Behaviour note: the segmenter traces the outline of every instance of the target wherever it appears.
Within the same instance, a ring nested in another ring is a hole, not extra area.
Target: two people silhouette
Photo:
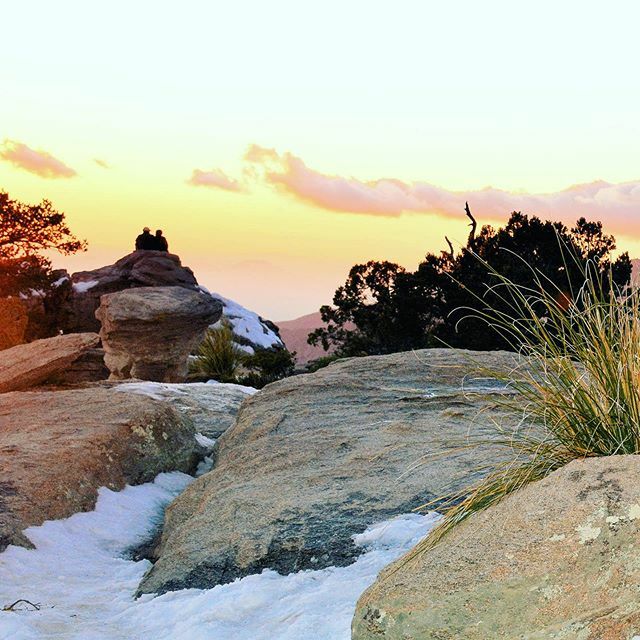
[[[136,238],[135,245],[135,250],[151,250],[168,252],[168,243],[161,230],[157,230],[153,236],[151,233],[149,227],[144,227],[143,232]]]

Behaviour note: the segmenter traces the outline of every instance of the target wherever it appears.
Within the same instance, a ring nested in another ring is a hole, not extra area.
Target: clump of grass
[[[194,379],[215,380],[226,383],[231,382],[236,382],[242,366],[247,358],[247,354],[235,343],[232,328],[228,323],[223,322],[222,326],[208,329],[204,340],[200,346],[196,355],[190,362],[190,377]]]
[[[574,460],[597,456],[640,453],[640,296],[636,291],[615,289],[611,273],[602,273],[596,263],[584,263],[569,255],[573,271],[578,266],[581,280],[575,288],[571,282],[564,292],[542,274],[532,269],[533,285],[525,288],[503,277],[480,258],[494,284],[490,289],[493,299],[500,301],[500,309],[470,310],[468,315],[485,320],[489,329],[499,332],[518,354],[517,363],[510,372],[482,370],[481,375],[503,380],[514,393],[503,395],[498,402],[501,407],[521,417],[521,427],[513,431],[499,429],[495,438],[473,438],[451,445],[448,454],[472,447],[490,445],[503,447],[508,455],[481,480],[465,490],[444,496],[421,509],[436,506],[444,516],[438,527],[416,547],[410,557],[434,547],[451,529],[474,513],[496,504],[506,496]],[[477,294],[478,301],[486,301],[486,297]]]

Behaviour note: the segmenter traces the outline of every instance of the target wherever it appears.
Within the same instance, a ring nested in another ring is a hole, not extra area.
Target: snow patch
[[[218,381],[214,380],[208,380],[205,384],[214,386],[215,385],[223,385],[229,387],[235,388],[248,394],[248,395],[252,395],[256,394],[259,390],[253,387],[232,383],[222,383]]]
[[[114,388],[118,391],[132,393],[139,395],[143,395],[159,401],[171,399],[181,395],[189,396],[189,389],[209,389],[214,384],[241,391],[248,395],[252,395],[258,391],[255,388],[231,383],[220,383],[216,381],[210,381],[206,383],[165,383],[147,381],[141,382],[123,383]]]
[[[78,293],[84,293],[98,284],[99,284],[99,280],[88,280],[90,281],[73,282],[73,289]]]
[[[238,338],[246,339],[256,346],[267,349],[273,347],[283,348],[284,344],[274,331],[263,322],[258,314],[249,310],[232,300],[226,298],[216,293],[211,293],[202,287],[200,289],[208,293],[223,304],[223,319],[225,319],[231,324],[233,332]],[[251,354],[255,352],[251,346],[240,344],[241,348]],[[216,328],[220,326],[220,320],[211,327]]]
[[[119,493],[100,488],[96,510],[27,529],[25,533],[38,546],[34,551],[11,546],[0,557],[0,607],[22,598],[41,605],[40,611],[0,612],[0,639],[31,640],[46,638],[63,638],[67,640],[208,640],[212,638],[242,640],[299,640],[304,637],[319,640],[349,640],[351,620],[358,597],[374,580],[381,569],[412,547],[432,528],[439,518],[438,514],[406,515],[375,525],[353,538],[366,551],[351,566],[300,572],[284,577],[270,570],[206,590],[191,589],[168,593],[158,597],[146,595],[136,601],[133,595],[150,562],[145,560],[136,562],[127,558],[127,551],[147,539],[162,520],[163,509],[194,479],[179,472],[160,474],[153,483],[126,488]]]
[[[201,433],[196,433],[195,438],[198,444],[203,447],[208,449],[212,448],[215,443],[215,439],[210,438]]]

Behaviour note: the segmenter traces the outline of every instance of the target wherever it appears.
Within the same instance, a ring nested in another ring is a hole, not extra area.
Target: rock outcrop
[[[95,504],[98,488],[104,486],[118,491],[126,484],[137,484],[152,480],[159,472],[175,470],[190,472],[194,469],[201,451],[195,440],[193,425],[169,405],[149,398],[120,393],[110,389],[93,388],[73,391],[7,393],[0,396],[0,551],[10,544],[31,545],[21,530],[28,526],[40,524],[46,520],[66,517],[76,512],[91,509]]]
[[[27,309],[24,303],[18,298],[0,298],[0,351],[23,343],[25,339],[25,335],[28,323],[28,316]]]
[[[50,377],[66,369],[88,350],[99,345],[99,336],[93,333],[83,333],[58,336],[39,340],[26,344],[18,345],[0,352],[0,393],[27,389],[45,381]]]
[[[255,393],[254,389],[234,384],[204,383],[172,384],[153,382],[133,382],[120,384],[116,387],[118,391],[148,396],[152,398],[170,403],[182,414],[187,416],[193,423],[196,431],[210,439],[215,439],[222,435],[234,422],[241,404],[246,399]]]
[[[182,265],[178,256],[166,252],[154,251],[134,251],[113,264],[93,270],[75,273],[70,277],[71,287],[65,307],[62,327],[66,332],[99,331],[100,325],[95,315],[102,295],[139,287],[156,287],[175,286],[196,291],[199,286],[191,269]]]
[[[425,638],[488,640],[499,638],[586,640],[628,639],[640,632],[640,613],[637,595],[640,572],[640,456],[619,456],[575,461],[545,479],[524,488],[488,510],[471,517],[447,535],[440,545],[408,562],[402,558],[383,571],[374,585],[361,596],[353,623],[353,640],[421,640]]]
[[[472,450],[448,459],[439,459],[411,469],[422,455],[438,452],[452,438],[463,438],[468,431],[492,434],[492,419],[505,419],[505,427],[518,419],[504,415],[495,407],[496,394],[505,392],[493,381],[465,380],[478,364],[500,368],[513,366],[513,355],[502,352],[478,353],[436,349],[423,351],[340,361],[314,374],[296,376],[270,385],[242,405],[236,424],[218,440],[214,469],[191,485],[168,509],[158,561],[142,583],[141,592],[161,592],[189,587],[208,587],[271,567],[285,574],[296,570],[350,564],[359,553],[351,537],[373,523],[408,511],[474,479],[474,468],[495,455],[495,449]]]
[[[180,287],[147,287],[126,290],[102,296],[96,316],[101,322],[100,335],[105,353],[105,363],[111,373],[110,379],[136,378],[164,382],[182,382],[186,378],[188,366],[188,356],[202,340],[206,328],[220,318],[223,306],[207,294]]]

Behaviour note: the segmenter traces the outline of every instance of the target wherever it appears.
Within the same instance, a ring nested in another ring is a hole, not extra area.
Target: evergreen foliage
[[[539,274],[542,287],[568,302],[571,282],[575,282],[589,263],[603,276],[602,286],[605,293],[612,286],[622,287],[630,281],[631,263],[626,252],[614,260],[612,254],[616,247],[614,238],[604,233],[601,223],[580,218],[571,230],[559,222],[545,221],[514,211],[504,227],[497,230],[487,225],[476,235],[474,225],[466,246],[456,254],[453,250],[438,255],[428,254],[415,272],[410,272],[393,263],[372,261],[352,267],[346,282],[335,293],[332,306],[324,306],[319,310],[326,326],[312,332],[308,339],[310,344],[321,345],[327,350],[333,346],[338,356],[374,355],[445,344],[454,347],[484,350],[511,348],[502,335],[469,310],[502,309],[504,304],[493,285],[498,281],[491,269],[519,287],[537,287],[532,273]],[[566,255],[575,256],[574,260],[567,262]]]

